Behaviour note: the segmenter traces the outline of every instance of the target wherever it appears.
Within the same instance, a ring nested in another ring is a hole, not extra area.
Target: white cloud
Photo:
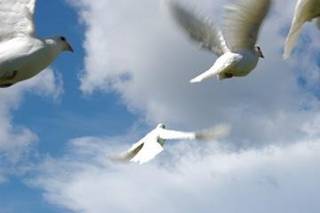
[[[85,71],[81,78],[81,89],[86,93],[91,93],[97,90],[107,91],[114,90],[121,96],[124,102],[129,109],[139,113],[150,123],[163,122],[185,128],[204,128],[217,123],[228,122],[235,126],[234,139],[237,139],[236,144],[260,146],[271,142],[280,143],[284,141],[290,141],[306,135],[297,124],[308,123],[313,119],[313,115],[318,112],[318,101],[309,90],[315,87],[319,74],[313,55],[319,46],[315,27],[309,27],[308,31],[311,37],[309,44],[303,50],[303,55],[297,62],[293,60],[283,61],[281,57],[284,40],[284,33],[289,26],[290,20],[294,5],[292,1],[287,0],[277,1],[263,28],[259,42],[267,59],[260,61],[258,67],[248,77],[223,81],[212,80],[199,85],[191,85],[187,82],[193,77],[205,70],[214,62],[215,58],[212,54],[198,49],[196,44],[190,42],[184,34],[176,26],[169,15],[161,7],[160,1],[152,1],[144,0],[137,2],[124,0],[114,1],[97,1],[81,0],[76,3],[79,9],[82,19],[87,26],[85,46],[87,54],[85,61]],[[219,19],[223,4],[230,2],[226,0],[216,1],[201,0],[193,4],[215,19]],[[306,86],[302,87],[297,80],[299,76],[307,82]]]
[[[75,212],[91,213],[114,212],[133,212],[218,212],[223,213],[240,212],[280,212],[303,212],[316,213],[320,207],[318,200],[320,171],[318,163],[320,159],[320,141],[307,141],[287,146],[270,146],[261,150],[252,149],[235,153],[226,151],[216,146],[208,146],[201,148],[196,144],[181,143],[167,146],[170,154],[164,153],[155,161],[143,166],[129,165],[113,165],[108,162],[105,156],[105,152],[113,152],[114,146],[109,141],[121,142],[120,138],[107,140],[87,138],[73,140],[68,153],[61,159],[47,159],[40,168],[40,175],[30,183],[42,188],[46,199],[50,202]],[[174,157],[169,160],[167,155]]]
[[[56,79],[52,70],[47,70],[30,80],[23,82],[8,88],[0,89],[0,96],[1,100],[0,105],[0,168],[0,182],[6,181],[6,175],[12,173],[16,173],[15,166],[24,159],[30,150],[31,144],[37,141],[38,137],[28,128],[12,122],[12,113],[19,107],[24,95],[29,92],[44,96],[52,96],[57,98],[62,91],[61,80]]]
[[[319,76],[315,56],[319,44],[315,28],[310,25],[305,28],[304,39],[309,40],[299,44],[295,57],[288,61],[282,61],[281,54],[285,32],[289,25],[294,3],[289,0],[277,1],[263,29],[259,43],[266,57],[247,78],[222,81],[211,80],[201,85],[189,85],[188,80],[208,68],[215,60],[212,55],[200,50],[179,31],[168,15],[161,10],[160,2],[147,0],[133,1],[122,0],[112,1],[71,0],[78,7],[86,27],[86,40],[84,46],[86,50],[85,71],[81,78],[81,88],[84,93],[91,93],[97,90],[108,92],[112,90],[119,94],[128,108],[138,113],[150,123],[163,122],[177,129],[198,129],[222,122],[230,122],[233,126],[232,136],[222,143],[233,144],[236,149],[225,146],[184,143],[173,144],[153,162],[144,166],[128,165],[114,165],[107,161],[105,153],[112,153],[123,150],[124,141],[133,141],[135,137],[104,139],[90,137],[72,140],[65,156],[61,158],[48,158],[39,168],[34,179],[29,180],[31,185],[43,188],[45,198],[50,202],[76,212],[92,213],[107,212],[255,212],[317,212],[320,206],[318,200],[320,171],[318,166],[320,146],[318,126],[320,121],[319,116],[315,116],[319,111],[319,103],[316,92]],[[221,5],[230,1],[224,0],[214,1],[202,0],[197,2],[197,6],[207,13],[221,11]]]

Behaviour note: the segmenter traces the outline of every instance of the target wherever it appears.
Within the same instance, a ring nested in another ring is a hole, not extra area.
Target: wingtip
[[[189,81],[191,84],[194,84],[202,82],[202,79],[201,79],[197,77],[192,79]]]
[[[196,134],[196,138],[200,140],[208,141],[213,140],[220,139],[228,136],[229,135],[230,135],[231,130],[231,126],[227,124],[222,124],[215,126],[206,130],[200,132]]]

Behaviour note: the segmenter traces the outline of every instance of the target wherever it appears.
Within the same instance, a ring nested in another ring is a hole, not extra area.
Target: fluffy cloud
[[[320,170],[318,165],[320,146],[318,127],[320,123],[319,115],[318,86],[319,74],[316,59],[320,42],[314,27],[307,25],[294,57],[288,61],[281,60],[282,48],[294,5],[290,0],[277,1],[263,28],[259,43],[267,59],[260,61],[257,69],[245,78],[222,81],[212,80],[199,85],[189,85],[188,80],[210,67],[215,59],[211,54],[200,50],[177,28],[169,16],[157,1],[142,0],[137,2],[124,0],[112,1],[71,0],[79,9],[82,20],[86,26],[86,40],[84,46],[86,50],[85,70],[81,77],[81,90],[89,94],[98,90],[108,92],[113,91],[120,95],[125,105],[134,112],[138,113],[149,123],[164,122],[177,129],[198,129],[222,122],[227,122],[233,125],[232,136],[221,143],[227,146],[220,146],[216,144],[201,145],[194,143],[181,143],[169,145],[164,153],[151,163],[143,166],[129,165],[114,165],[107,160],[106,154],[124,150],[126,141],[133,141],[135,137],[103,139],[91,137],[72,140],[64,157],[55,159],[50,157],[40,165],[34,178],[29,180],[30,184],[43,189],[45,198],[50,202],[76,212],[219,212],[317,212],[320,207],[318,203]],[[192,4],[220,22],[221,6],[231,1],[223,0],[216,1],[202,0]]]
[[[212,80],[199,85],[192,85],[188,83],[191,78],[208,69],[216,58],[210,53],[200,50],[197,45],[189,41],[185,35],[179,30],[160,2],[144,0],[137,2],[124,0],[114,1],[96,1],[82,0],[76,2],[82,19],[86,26],[86,40],[84,46],[87,53],[85,60],[85,71],[81,78],[81,89],[86,93],[91,93],[97,90],[108,91],[112,90],[120,94],[124,102],[130,110],[140,113],[148,123],[164,122],[186,128],[204,128],[215,123],[228,122],[236,127],[233,135],[235,144],[260,146],[271,142],[280,143],[307,136],[297,124],[308,123],[313,119],[314,113],[318,112],[318,99],[313,95],[320,75],[314,57],[319,44],[315,27],[309,27],[303,39],[308,41],[301,45],[294,60],[283,61],[281,57],[285,34],[289,28],[290,20],[294,5],[292,1],[287,0],[277,1],[273,6],[272,11],[267,19],[260,36],[259,44],[264,52],[266,59],[260,61],[258,67],[248,77],[222,81]],[[221,21],[220,17],[222,10],[221,6],[231,2],[226,0],[214,1],[203,0],[187,4],[192,5],[215,20]]]
[[[46,70],[39,75],[32,79],[18,84],[12,87],[3,89],[0,90],[0,96],[1,100],[0,107],[0,165],[0,182],[5,181],[6,174],[15,173],[15,166],[26,157],[26,155],[30,149],[32,143],[37,141],[38,137],[33,132],[27,128],[13,123],[12,120],[12,112],[19,107],[21,101],[26,93],[31,92],[43,96],[49,95],[57,98],[62,91],[61,81],[55,77],[52,70]]]
[[[119,138],[106,140],[91,138],[73,139],[67,155],[60,159],[47,159],[40,168],[41,175],[30,183],[44,189],[45,198],[50,202],[75,212],[91,213],[114,212],[156,212],[219,212],[223,213],[236,212],[276,212],[308,212],[312,213],[318,212],[320,205],[317,201],[319,196],[319,186],[320,170],[318,165],[320,148],[320,141],[306,141],[293,145],[277,147],[271,146],[261,150],[252,149],[235,153],[226,151],[215,145],[208,145],[202,148],[195,143],[187,144],[183,143],[168,146],[169,153],[164,153],[155,161],[144,166],[126,165],[114,165],[107,161],[105,153],[114,152],[115,146],[110,141],[122,142]],[[173,156],[170,161],[167,155]]]

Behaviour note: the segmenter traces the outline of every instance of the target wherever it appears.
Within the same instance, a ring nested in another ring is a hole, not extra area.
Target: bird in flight
[[[160,153],[164,150],[164,146],[167,140],[209,140],[218,139],[224,137],[230,133],[230,127],[226,125],[219,125],[215,127],[205,130],[197,132],[185,132],[165,129],[167,128],[163,123],[157,125],[157,127],[151,131],[140,140],[137,143],[133,144],[129,150],[123,153],[118,156],[111,157],[111,159],[115,161],[132,162],[143,164],[151,160]]]
[[[316,24],[320,30],[320,1],[318,0],[298,0],[297,4],[296,5],[293,19],[291,25],[285,44],[284,53],[283,55],[284,59],[290,58],[289,57],[299,36],[303,26],[305,22],[315,20]]]
[[[33,77],[49,66],[62,51],[69,51],[73,52],[72,48],[65,37],[60,36],[44,39],[37,38],[36,36],[34,20],[34,13],[36,0],[1,0],[0,3],[0,88],[8,87],[16,83]]]
[[[219,80],[235,77],[240,77],[248,75],[256,66],[260,57],[264,58],[263,54],[259,46],[256,45],[260,28],[268,12],[271,5],[271,0],[239,0],[225,8],[225,12],[223,30],[221,30],[214,25],[212,21],[196,14],[175,1],[169,1],[169,8],[175,20],[193,40],[200,43],[201,47],[209,50],[219,57],[209,70],[194,78],[189,82],[193,83],[197,83],[217,75]]]

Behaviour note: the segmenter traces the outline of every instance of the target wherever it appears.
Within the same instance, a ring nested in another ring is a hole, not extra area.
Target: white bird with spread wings
[[[183,28],[192,39],[200,43],[202,47],[210,50],[219,57],[214,64],[209,70],[198,76],[190,81],[192,83],[200,82],[213,76],[218,76],[218,79],[222,79],[245,76],[251,72],[256,66],[260,57],[263,58],[262,50],[256,44],[260,27],[268,12],[271,5],[271,0],[240,0],[226,7],[224,20],[223,31],[219,29],[211,22],[206,18],[201,17],[190,11],[174,1],[169,1],[169,8],[178,24]]]
[[[145,163],[153,159],[153,158],[164,150],[163,148],[165,144],[166,140],[209,140],[218,139],[223,137],[229,134],[230,127],[226,125],[219,125],[215,127],[202,131],[196,132],[184,132],[166,129],[164,124],[158,124],[157,127],[150,132],[140,140],[136,143],[127,151],[119,156],[111,157],[112,160],[121,161],[128,161],[135,162],[141,164]]]
[[[296,5],[294,15],[289,33],[286,40],[284,52],[283,56],[286,60],[289,57],[296,42],[299,36],[303,26],[305,22],[315,20],[320,30],[320,0],[298,0],[297,4]]]
[[[16,83],[30,78],[36,75],[51,64],[60,53],[64,51],[74,51],[67,41],[65,37],[61,36],[45,39],[40,39],[35,36],[34,15],[36,0],[1,0],[0,3],[0,87],[8,87]]]

